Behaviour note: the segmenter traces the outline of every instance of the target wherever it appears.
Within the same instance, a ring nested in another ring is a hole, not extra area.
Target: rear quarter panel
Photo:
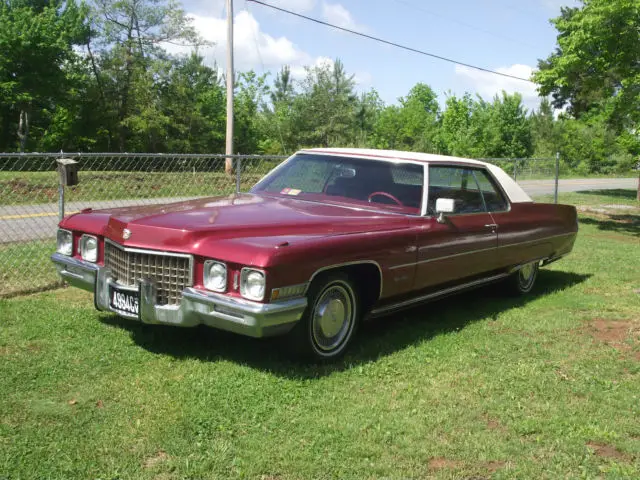
[[[531,202],[533,203],[513,203],[509,212],[491,214],[498,226],[498,267],[502,268],[517,265],[540,258],[550,258],[567,254],[572,250],[578,230],[577,215],[575,206]]]

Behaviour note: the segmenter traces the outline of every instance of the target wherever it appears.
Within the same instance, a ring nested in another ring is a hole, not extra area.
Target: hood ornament
[[[131,232],[130,230],[125,228],[122,233],[122,236],[125,241],[131,237]]]

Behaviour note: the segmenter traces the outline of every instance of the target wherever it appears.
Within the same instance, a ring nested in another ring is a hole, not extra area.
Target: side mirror
[[[449,214],[454,213],[455,209],[455,200],[447,198],[437,198],[435,208],[438,215],[437,219],[438,223],[445,223],[445,214]]]

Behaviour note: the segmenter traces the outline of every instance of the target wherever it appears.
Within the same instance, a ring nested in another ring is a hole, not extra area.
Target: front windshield
[[[274,171],[256,185],[250,192],[280,196],[293,197],[322,203],[347,204],[362,207],[372,207],[402,213],[420,215],[423,186],[423,166],[418,164],[395,162],[328,155],[300,153],[294,156],[283,166]]]

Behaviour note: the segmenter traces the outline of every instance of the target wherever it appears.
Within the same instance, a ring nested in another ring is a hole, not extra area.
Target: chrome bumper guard
[[[140,320],[144,323],[191,327],[201,324],[254,337],[270,336],[285,333],[292,328],[301,317],[307,305],[306,297],[273,303],[264,304],[188,287],[183,290],[180,305],[156,305],[156,288],[153,281],[143,279],[140,283]],[[109,269],[87,262],[56,253],[51,258],[62,278],[71,285],[94,293],[95,305],[98,310],[109,311],[125,316],[122,312],[117,312],[109,307],[109,285],[113,284],[125,289],[111,278]]]

